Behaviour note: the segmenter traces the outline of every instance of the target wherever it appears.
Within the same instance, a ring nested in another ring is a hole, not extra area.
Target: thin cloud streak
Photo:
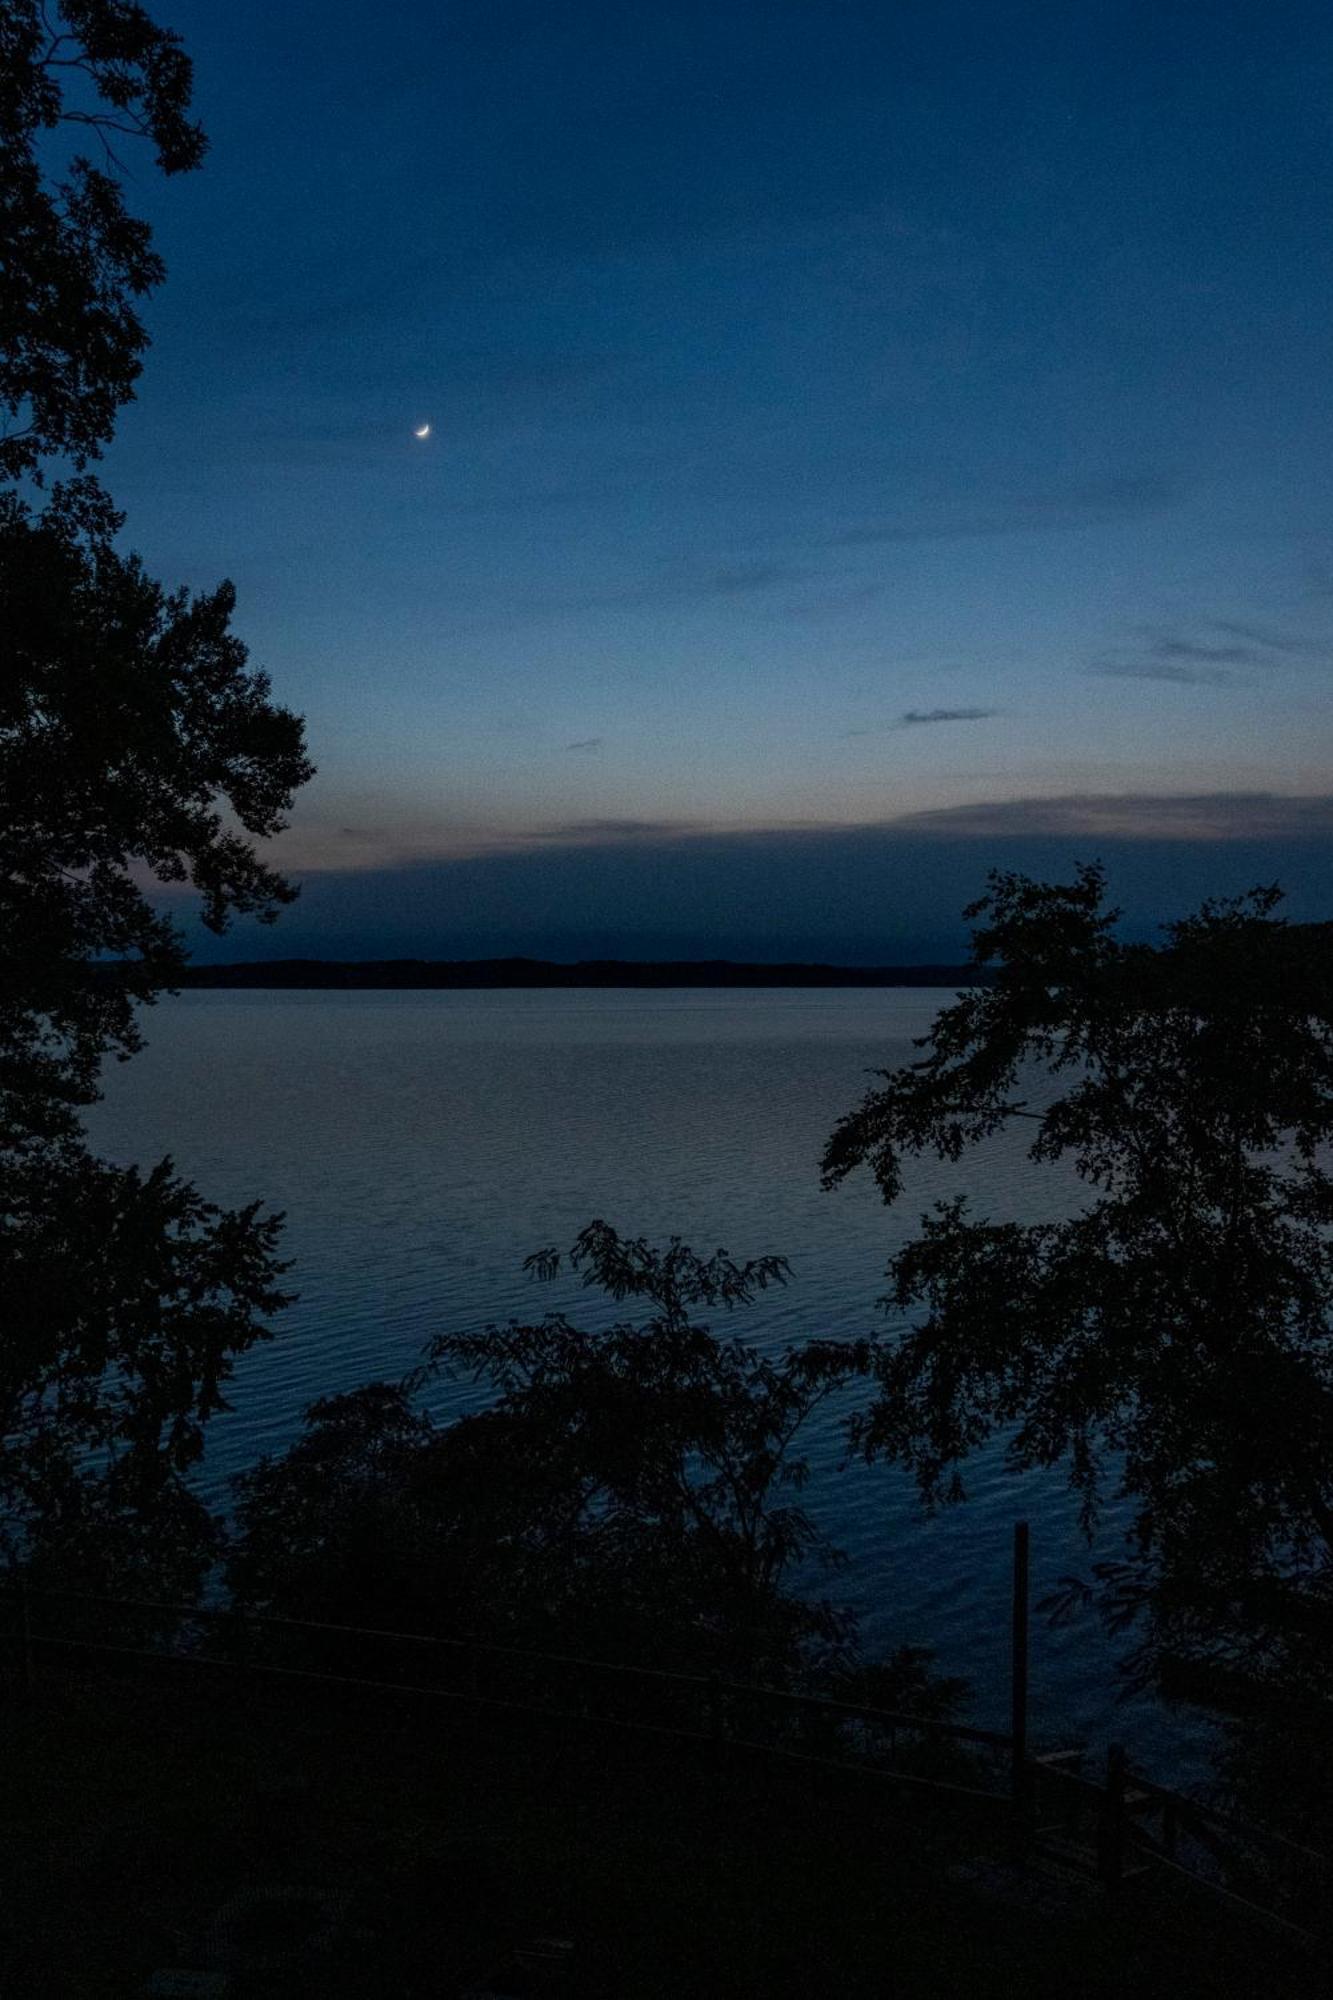
[[[603,610],[629,610],[742,597],[796,581],[806,573],[791,565],[763,562],[723,564],[698,574],[668,576],[599,590],[556,596],[527,597],[519,601],[519,609],[544,613],[575,613]]]
[[[854,727],[843,732],[845,738],[853,739],[933,725],[975,721],[992,718],[1000,714],[1000,710],[978,707],[945,708],[941,707],[929,710],[907,710],[891,721]]]
[[[1215,620],[1212,629],[1231,635],[1265,651],[1302,655],[1317,653],[1320,649],[1307,641],[1276,633],[1235,620]]]
[[[563,843],[579,844],[607,840],[675,839],[713,830],[703,823],[645,819],[608,817],[569,821],[527,837],[542,844]]]
[[[998,710],[976,707],[960,707],[956,708],[937,708],[925,711],[913,710],[905,711],[898,720],[897,727],[908,728],[946,723],[988,719],[998,714]]]
[[[1235,683],[1234,668],[1272,669],[1290,656],[1304,656],[1314,650],[1306,642],[1278,635],[1239,621],[1212,619],[1202,625],[1203,636],[1157,626],[1140,626],[1134,649],[1104,653],[1091,663],[1089,671],[1097,676],[1162,682],[1179,685],[1224,686]]]
[[[902,833],[931,833],[958,839],[991,839],[1024,836],[1099,838],[1133,840],[1206,842],[1328,839],[1333,836],[1333,794],[1301,795],[1250,793],[1069,795],[1061,797],[989,802],[940,809],[903,816],[892,824]]]
[[[826,539],[824,546],[846,548],[1059,531],[1133,520],[1179,504],[1187,495],[1180,481],[1158,474],[1126,474],[1066,490],[999,496],[993,505],[978,510],[963,503],[944,503],[933,520],[926,505],[916,517],[857,525]]]
[[[1185,686],[1231,686],[1235,677],[1222,667],[1191,664],[1183,660],[1167,658],[1146,658],[1137,660],[1100,659],[1092,664],[1089,671],[1098,677],[1146,681]]]

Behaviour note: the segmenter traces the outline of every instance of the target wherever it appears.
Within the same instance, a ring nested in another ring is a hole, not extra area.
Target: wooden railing
[[[1095,1776],[1082,1749],[1032,1754],[1014,1734],[837,1699],[817,1692],[485,1641],[241,1613],[237,1609],[15,1586],[0,1589],[8,1614],[12,1687],[31,1691],[43,1665],[64,1659],[239,1677],[412,1699],[694,1742],[719,1754],[748,1754],[861,1775],[915,1793],[1000,1809],[1017,1837],[1018,1852],[1094,1876],[1112,1898],[1150,1869],[1217,1898],[1322,1958],[1333,1958],[1333,1857],[1157,1783],[1130,1767],[1122,1747],[1112,1746]]]
[[[1055,1862],[1072,1868],[1084,1864],[1113,1898],[1138,1876],[1157,1871],[1182,1879],[1324,1958],[1333,1957],[1333,1857],[1233,1814],[1205,1800],[1161,1785],[1129,1765],[1122,1747],[1112,1745],[1096,1777],[1085,1770],[1086,1755],[1075,1751],[1033,1759],[1032,1837],[1036,1846]]]
[[[244,1613],[234,1609],[68,1591],[12,1589],[1,1593],[9,1602],[19,1681],[31,1687],[41,1662],[64,1657],[161,1666],[398,1695],[682,1739],[877,1776],[901,1785],[1009,1807],[1010,1737],[970,1725],[838,1699],[816,1692],[485,1641]],[[82,1627],[78,1608],[99,1614],[95,1637]]]

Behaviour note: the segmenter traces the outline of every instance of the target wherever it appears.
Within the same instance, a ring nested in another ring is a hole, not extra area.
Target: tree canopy
[[[50,469],[79,471],[109,441],[119,408],[132,396],[147,338],[138,303],[164,276],[146,224],[125,206],[120,145],[145,139],[167,175],[199,165],[206,141],[190,114],[192,69],[177,37],[128,0],[0,0],[0,748],[0,1285],[6,1305],[0,1360],[0,1554],[69,1570],[157,1576],[174,1592],[210,1557],[213,1525],[185,1482],[236,1355],[267,1333],[263,1317],[283,1304],[276,1219],[253,1203],[224,1213],[176,1175],[169,1159],[144,1172],[95,1160],[84,1141],[78,1112],[97,1097],[101,1062],[140,1047],[135,1007],[169,985],[184,962],[182,938],[159,902],[162,886],[192,887],[215,931],[240,912],[270,919],[295,893],[253,844],[279,831],[296,790],[311,776],[300,718],[280,706],[230,627],[235,595],[229,582],[200,593],[164,589],[118,541],[124,520],[89,476],[44,485]],[[76,149],[89,136],[101,151],[96,162]]]
[[[939,1719],[957,1711],[967,1684],[935,1672],[930,1649],[907,1645],[876,1661],[860,1655],[855,1616],[810,1588],[844,1560],[800,1505],[807,1425],[826,1398],[866,1369],[873,1343],[794,1342],[775,1354],[711,1333],[698,1311],[741,1309],[789,1275],[783,1259],[699,1255],[677,1238],[658,1246],[592,1222],[567,1253],[537,1252],[526,1265],[541,1280],[568,1268],[613,1302],[642,1301],[644,1313],[589,1331],[561,1313],[437,1337],[424,1366],[400,1383],[381,1382],[313,1404],[299,1439],[236,1480],[237,1515],[226,1562],[237,1608],[337,1625],[366,1625],[821,1689],[849,1700]],[[438,1422],[428,1407],[441,1372],[483,1384],[491,1399],[484,1409]]]
[[[118,410],[132,397],[148,338],[136,304],[166,275],[146,222],[130,214],[125,204],[116,147],[128,138],[148,140],[161,170],[169,175],[198,167],[207,149],[203,131],[191,118],[192,66],[176,34],[155,24],[142,6],[122,0],[0,0],[0,416],[0,477],[40,476],[44,459],[64,456],[79,470],[109,441]],[[96,137],[98,159],[60,147],[74,133]]]
[[[975,960],[996,974],[940,1014],[914,1062],[890,1073],[834,1131],[823,1161],[828,1185],[868,1165],[888,1202],[901,1197],[910,1158],[929,1151],[952,1162],[1014,1124],[1031,1132],[1030,1159],[1068,1169],[1089,1198],[1064,1220],[1029,1223],[977,1215],[965,1194],[938,1203],[889,1266],[889,1304],[906,1326],[876,1357],[877,1394],[856,1425],[859,1448],[912,1466],[928,1500],[959,1496],[968,1456],[997,1434],[1017,1467],[1065,1465],[1090,1526],[1109,1487],[1134,1503],[1132,1607],[1150,1612],[1155,1643],[1257,1663],[1290,1653],[1312,1618],[1325,1630],[1333,1576],[1333,1193],[1327,1146],[1333,1134],[1333,925],[1287,925],[1276,889],[1260,889],[1168,925],[1160,945],[1120,941],[1098,866],[1059,886],[998,872],[973,909]]]
[[[179,1596],[193,1588],[216,1549],[216,1525],[188,1481],[202,1451],[205,1424],[225,1405],[223,1389],[237,1355],[265,1335],[264,1317],[286,1304],[277,1254],[280,1218],[261,1215],[259,1202],[223,1212],[177,1175],[168,1159],[147,1170],[116,1167],[69,1141],[36,1152],[0,1148],[0,1296],[6,1301],[0,1352],[0,1561],[26,1562],[35,1575]]]
[[[295,893],[250,844],[279,830],[296,789],[311,775],[299,717],[271,702],[268,676],[248,667],[246,648],[228,629],[235,596],[228,582],[200,595],[166,591],[114,543],[123,519],[90,480],[57,488],[41,512],[0,491],[0,604],[7,668],[0,696],[0,1117],[8,1132],[68,1130],[68,1110],[94,1097],[102,1058],[138,1047],[133,1005],[169,983],[184,961],[177,927],[147,899],[144,882],[189,883],[201,894],[205,924],[220,931],[235,911],[271,918]],[[97,960],[117,959],[117,976],[96,973]]]
[[[367,1622],[367,1609],[423,1629],[471,1632],[662,1663],[789,1677],[808,1653],[838,1647],[851,1627],[831,1606],[791,1591],[793,1571],[835,1558],[797,1499],[807,1471],[798,1441],[813,1411],[865,1361],[866,1350],[812,1340],[772,1357],[739,1340],[718,1340],[695,1316],[696,1308],[739,1308],[787,1275],[781,1258],[700,1257],[676,1238],[661,1250],[595,1221],[578,1236],[567,1263],[613,1300],[643,1299],[648,1313],[590,1334],[561,1314],[437,1338],[425,1367],[402,1386],[382,1384],[316,1404],[298,1444],[239,1481],[241,1531],[230,1568],[242,1601],[307,1616]],[[442,1370],[484,1383],[494,1399],[488,1408],[437,1427],[417,1400]],[[550,1250],[528,1260],[534,1273],[553,1278],[564,1261]]]

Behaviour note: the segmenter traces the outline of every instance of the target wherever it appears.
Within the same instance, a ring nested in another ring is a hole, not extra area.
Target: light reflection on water
[[[697,1249],[787,1256],[794,1281],[735,1317],[735,1329],[762,1343],[861,1333],[886,1323],[878,1308],[886,1259],[932,1201],[966,1188],[980,1212],[1029,1220],[1060,1214],[1073,1184],[1026,1160],[1021,1129],[954,1167],[922,1161],[891,1213],[865,1174],[826,1194],[818,1185],[818,1157],[837,1117],[858,1102],[874,1071],[902,1063],[949,994],[935,990],[788,990],[774,991],[190,992],[148,1015],[149,1050],[108,1075],[106,1099],[88,1116],[91,1141],[110,1158],[147,1163],[168,1152],[213,1201],[264,1200],[287,1213],[285,1244],[300,1301],[278,1321],[276,1339],[239,1363],[228,1413],[212,1426],[203,1482],[219,1498],[229,1474],[289,1441],[314,1397],[408,1370],[432,1333],[561,1308],[593,1327],[612,1315],[577,1284],[536,1285],[520,1268],[529,1250],[566,1245],[592,1217],[655,1240],[677,1233]],[[944,1666],[972,1677],[977,1721],[1005,1725],[1010,1536],[1016,1517],[1032,1521],[1034,1597],[1090,1560],[1060,1476],[1012,1474],[997,1447],[968,1470],[968,1503],[926,1519],[902,1473],[844,1465],[835,1412],[810,1433],[807,1505],[849,1556],[848,1568],[819,1586],[858,1608],[869,1644],[933,1643]],[[1123,1739],[1162,1775],[1194,1776],[1207,1737],[1198,1723],[1141,1699],[1117,1702],[1110,1654],[1092,1622],[1055,1632],[1034,1619],[1034,1734],[1046,1741]],[[477,1391],[444,1384],[437,1408],[465,1408]]]

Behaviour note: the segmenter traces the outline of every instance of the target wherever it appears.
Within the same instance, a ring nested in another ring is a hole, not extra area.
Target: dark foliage
[[[115,146],[126,139],[147,139],[166,175],[198,166],[207,142],[189,115],[193,72],[177,36],[155,24],[142,6],[119,0],[0,0],[0,417],[0,477],[41,476],[42,459],[63,455],[79,469],[109,440],[118,409],[131,398],[148,338],[135,304],[165,276],[146,223],[128,213],[122,192]],[[61,173],[50,168],[62,135],[95,135],[98,159],[76,152]]]
[[[0,490],[0,1428],[0,1553],[44,1578],[184,1592],[214,1553],[214,1525],[184,1483],[235,1356],[267,1332],[262,1317],[282,1305],[276,1221],[253,1205],[224,1214],[175,1175],[168,1160],[144,1174],[95,1161],[83,1142],[78,1111],[97,1097],[101,1062],[141,1046],[134,1008],[171,983],[184,963],[178,932],[148,898],[157,884],[192,884],[215,931],[236,911],[271,917],[294,893],[252,845],[278,831],[295,790],[311,775],[299,718],[278,706],[229,627],[233,590],[167,592],[115,544],[123,521],[91,478],[57,483],[40,510],[12,484]],[[0,479],[41,487],[52,457],[80,467],[99,452],[134,387],[146,338],[136,304],[164,275],[146,224],[126,211],[115,143],[144,137],[168,175],[199,164],[205,139],[189,116],[192,71],[177,38],[128,0],[0,0],[0,419]],[[98,164],[70,151],[70,136],[92,133],[102,152]]]
[[[228,1564],[237,1601],[259,1611],[576,1651],[587,1655],[789,1683],[810,1675],[835,1676],[850,1699],[896,1698],[943,1713],[960,1699],[958,1684],[936,1682],[922,1653],[904,1654],[860,1680],[849,1616],[794,1589],[800,1574],[839,1560],[796,1500],[806,1474],[798,1439],[813,1410],[869,1364],[871,1346],[805,1342],[773,1356],[713,1335],[690,1317],[695,1307],[740,1306],[787,1274],[780,1258],[738,1264],[721,1251],[702,1259],[676,1238],[663,1250],[594,1222],[578,1239],[567,1262],[613,1299],[643,1298],[648,1315],[592,1335],[559,1316],[436,1340],[427,1369],[401,1387],[380,1384],[314,1405],[297,1445],[238,1480],[239,1530]],[[442,1367],[485,1383],[497,1396],[490,1409],[438,1426],[414,1400]],[[528,1261],[538,1275],[553,1275],[563,1260],[549,1251]]]
[[[213,1549],[213,1528],[184,1478],[200,1454],[203,1425],[224,1404],[222,1390],[236,1355],[265,1333],[259,1318],[286,1303],[277,1286],[277,1219],[260,1217],[257,1205],[223,1214],[162,1163],[146,1174],[97,1161],[76,1143],[0,1152],[0,1295],[7,1301],[0,1357],[0,1558],[34,1557],[39,1576],[122,1588],[192,1589]]]
[[[204,596],[166,592],[114,544],[122,520],[91,481],[56,489],[45,511],[35,515],[14,493],[0,493],[0,611],[6,671],[0,683],[0,1120],[9,1134],[69,1132],[72,1108],[94,1098],[100,1061],[140,1046],[133,1006],[172,981],[184,960],[176,927],[146,899],[143,881],[190,882],[202,893],[204,921],[221,931],[234,911],[271,918],[295,893],[256,853],[250,841],[279,831],[295,790],[311,775],[298,716],[271,703],[268,677],[248,667],[246,649],[228,628],[234,597],[229,583]],[[109,955],[118,961],[118,977],[94,976],[93,963]]]
[[[928,1500],[958,1495],[968,1453],[999,1431],[1017,1467],[1066,1465],[1091,1525],[1109,1477],[1136,1505],[1130,1560],[1100,1576],[1112,1619],[1140,1625],[1139,1671],[1202,1667],[1284,1683],[1326,1669],[1333,1566],[1333,1194],[1326,1149],[1333,1132],[1333,925],[1290,927],[1277,916],[1278,891],[1260,889],[1169,926],[1160,947],[1119,943],[1099,868],[1063,887],[998,873],[973,915],[977,962],[998,965],[994,982],[942,1012],[915,1063],[890,1074],[836,1130],[823,1163],[829,1184],[867,1163],[889,1202],[902,1192],[904,1159],[928,1151],[953,1161],[1018,1118],[1032,1123],[1032,1160],[1069,1163],[1092,1197],[1066,1221],[1031,1225],[974,1217],[964,1197],[940,1203],[890,1266],[890,1306],[911,1323],[877,1358],[878,1394],[856,1427],[860,1448],[912,1465]]]

